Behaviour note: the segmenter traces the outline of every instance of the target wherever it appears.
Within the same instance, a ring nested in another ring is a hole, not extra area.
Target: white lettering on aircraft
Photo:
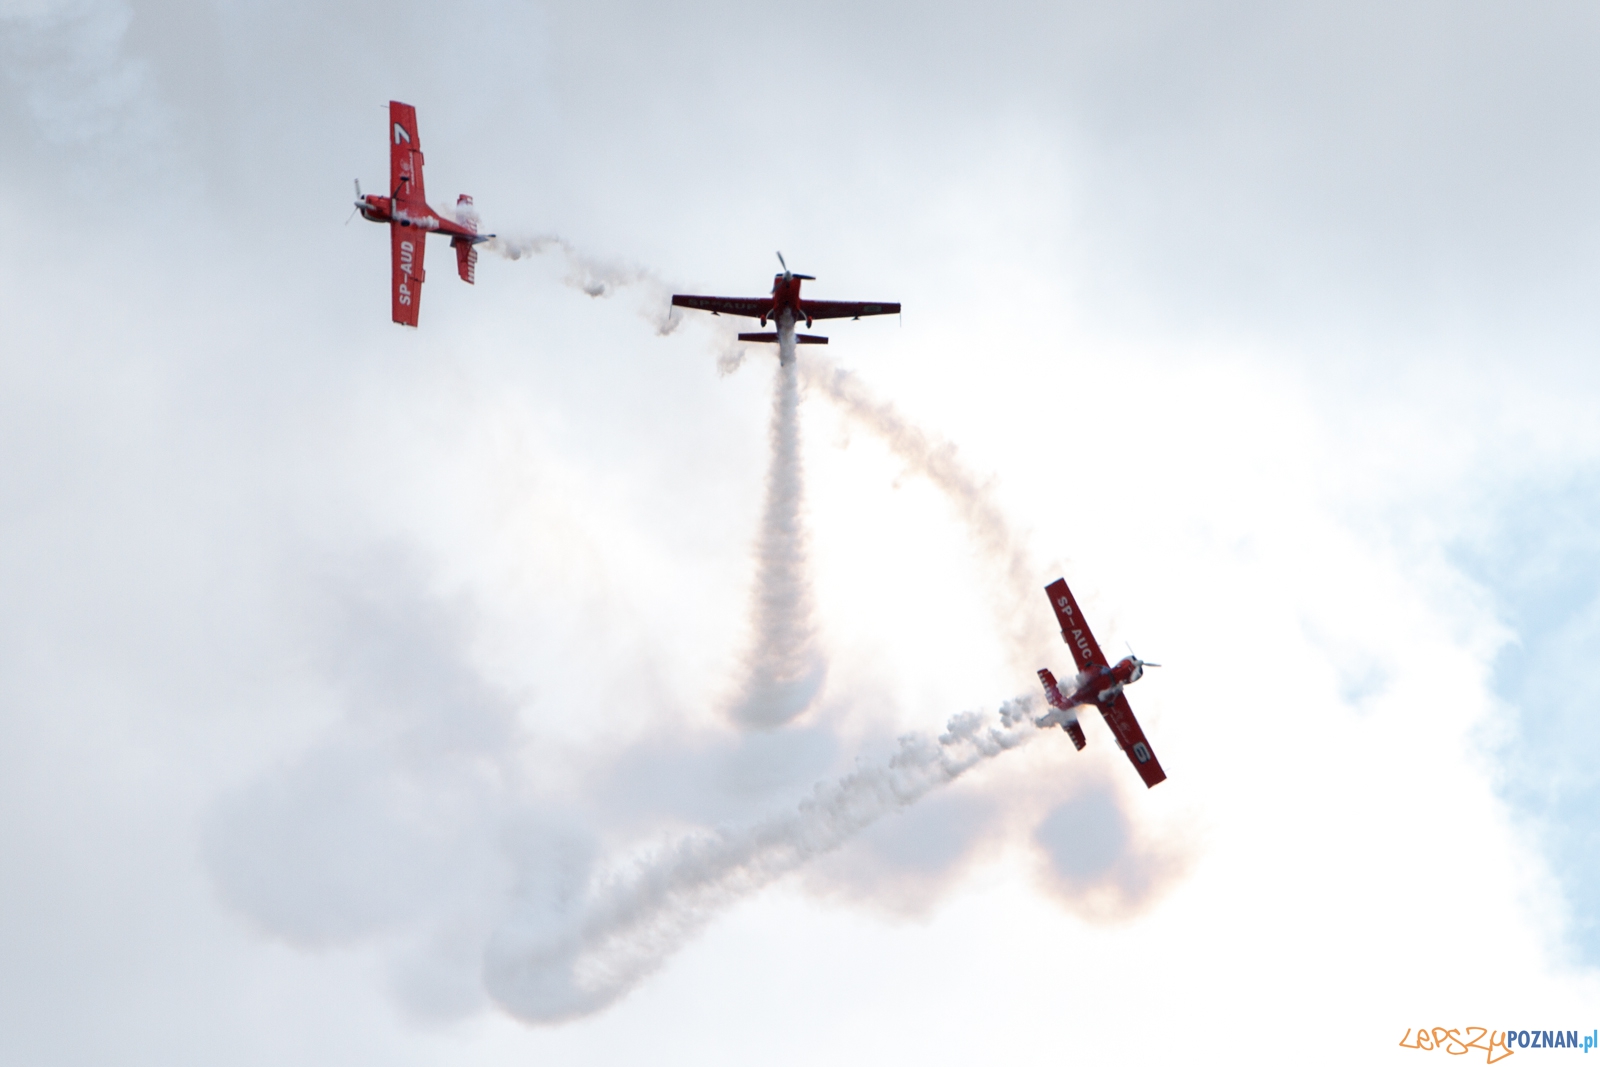
[[[1136,759],[1141,763],[1146,762],[1151,758],[1151,754],[1144,743],[1140,742],[1133,746],[1132,752]]]
[[[412,293],[406,281],[412,273],[414,246],[411,241],[403,241],[400,245],[400,267],[402,272],[406,277],[402,278],[397,292],[398,296],[398,302],[403,306],[411,304]]]
[[[1084,631],[1079,629],[1072,629],[1071,634],[1073,642],[1082,653],[1085,660],[1091,659],[1089,643]],[[1064,626],[1072,626],[1074,612],[1070,600],[1064,596],[1057,599],[1058,609],[1064,621]],[[1064,636],[1066,632],[1064,628]]]
[[[407,143],[411,143],[411,138],[402,125],[398,123],[394,123],[394,143],[397,145],[403,141]]]

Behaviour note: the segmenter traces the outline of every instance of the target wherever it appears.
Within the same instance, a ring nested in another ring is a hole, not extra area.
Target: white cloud
[[[1511,512],[1534,508],[1562,531],[1589,528],[1545,490],[1584,482],[1595,463],[1591,197],[1583,180],[1593,22],[1583,13],[1069,6],[773,12],[483,3],[446,19],[420,6],[7,9],[0,389],[0,850],[11,859],[0,895],[0,1058],[22,1062],[492,1062],[548,1059],[847,1062],[885,1059],[1146,1062],[1222,1049],[1243,1060],[1370,1061],[1415,1025],[1581,1025],[1596,979],[1571,949],[1593,900],[1498,791],[1510,771],[1554,766],[1499,658],[1517,636],[1556,692],[1579,692],[1587,628],[1528,599]],[[1048,734],[718,915],[607,1011],[564,1026],[530,1029],[489,1005],[481,952],[514,889],[542,872],[556,890],[653,842],[764,824],[856,765],[882,767],[898,736],[1025,690],[1033,666],[1066,664],[1019,572],[1068,576],[1108,650],[1126,640],[1159,663],[1132,696],[1171,779],[1145,792],[1097,723],[1082,755]],[[714,291],[761,293],[780,246],[819,296],[902,300],[905,322],[838,322],[829,353],[933,449],[896,451],[812,383],[799,405],[817,644],[829,671],[811,711],[775,735],[732,730],[768,453],[769,360],[718,375],[724,340],[701,321],[658,337],[659,277]],[[470,289],[435,260],[416,333],[387,324],[384,235],[359,220],[341,230],[350,176],[382,174],[381,103],[394,96],[418,105],[435,200],[471,190],[491,231],[563,234],[588,274],[552,257],[483,261]],[[1559,827],[1588,819],[1582,761],[1559,762],[1577,804],[1536,813]],[[942,441],[956,449],[960,478],[927,479]],[[620,287],[604,302],[579,291],[601,274]],[[1552,574],[1574,566],[1553,533]]]

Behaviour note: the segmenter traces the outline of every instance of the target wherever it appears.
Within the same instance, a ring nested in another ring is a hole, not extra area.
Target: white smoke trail
[[[717,359],[717,368],[719,375],[726,377],[738,371],[744,362],[747,350],[743,343],[737,340],[736,334],[729,332]]]
[[[752,607],[753,643],[745,658],[745,679],[731,709],[732,718],[745,726],[772,728],[784,724],[804,712],[819,691],[826,676],[826,664],[815,646],[812,593],[807,568],[807,535],[803,512],[803,486],[799,431],[799,393],[795,362],[790,361],[777,367],[769,439],[771,452],[766,499],[757,545],[757,570]]]
[[[1022,697],[1002,705],[999,726],[985,726],[980,712],[959,713],[938,738],[907,734],[885,766],[863,767],[835,782],[819,786],[797,810],[738,831],[708,832],[687,836],[633,862],[596,875],[579,894],[553,893],[547,871],[528,871],[515,910],[496,930],[487,947],[484,977],[489,992],[507,1011],[531,1023],[556,1023],[600,1010],[624,995],[720,911],[845,842],[883,816],[906,807],[978,765],[1037,736],[1029,721],[1031,697]]]
[[[562,253],[568,269],[564,282],[594,298],[608,297],[621,288],[637,286],[644,290],[647,306],[640,311],[656,328],[659,335],[671,334],[681,322],[681,313],[671,303],[672,287],[656,273],[642,266],[597,258],[581,251],[564,238],[551,234],[528,236],[497,236],[484,243],[483,248],[514,261],[556,249]]]
[[[1031,674],[1052,642],[1047,615],[1040,602],[1044,579],[1027,548],[1025,536],[1013,528],[994,497],[994,480],[981,478],[960,460],[955,444],[915,426],[889,402],[875,398],[854,374],[822,356],[809,353],[798,363],[804,383],[830,400],[851,420],[875,433],[910,470],[925,477],[952,502],[981,555],[996,571],[999,584],[994,593],[994,605],[1013,668]]]
[[[785,308],[780,314],[776,325],[778,338],[780,364],[788,365],[795,363],[797,346],[796,333],[796,326],[791,312]]]

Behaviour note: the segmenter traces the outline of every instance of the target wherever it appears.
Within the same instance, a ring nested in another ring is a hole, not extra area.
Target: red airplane
[[[391,225],[392,265],[392,315],[394,323],[417,327],[421,286],[425,277],[423,265],[427,232],[450,234],[462,281],[474,283],[477,245],[495,235],[479,235],[471,196],[459,195],[454,220],[440,215],[426,204],[423,177],[424,157],[419,143],[414,107],[392,100],[389,105],[391,172],[389,197],[363,196],[357,180],[355,206],[365,219]]]
[[[1091,704],[1099,708],[1120,747],[1128,756],[1148,788],[1167,778],[1155,757],[1123,693],[1124,686],[1141,679],[1144,667],[1157,667],[1132,655],[1109,667],[1063,578],[1046,587],[1065,642],[1071,649],[1079,672],[1065,695],[1048,669],[1038,671],[1048,701],[1054,710],[1034,721],[1041,729],[1060,724],[1080,751],[1087,744],[1075,709]]]
[[[900,313],[900,303],[878,303],[802,300],[800,296],[801,281],[815,280],[812,276],[791,273],[779,252],[778,257],[784,271],[775,276],[771,296],[762,298],[737,298],[685,295],[673,295],[672,305],[710,311],[714,314],[732,314],[758,318],[764,327],[770,318],[777,327],[777,332],[739,333],[740,341],[780,343],[780,358],[787,360],[794,344],[827,344],[828,337],[795,333],[796,324],[802,319],[809,328],[815,319],[846,318],[857,319],[863,316]]]

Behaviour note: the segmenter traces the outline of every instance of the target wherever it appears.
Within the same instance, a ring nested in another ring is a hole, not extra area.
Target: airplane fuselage
[[[1099,671],[1082,678],[1073,692],[1061,694],[1069,707],[1086,704],[1093,704],[1106,709],[1125,686],[1140,679],[1143,673],[1142,663],[1130,655],[1110,667],[1101,667]]]
[[[364,196],[355,203],[363,218],[377,223],[392,224],[464,238],[476,243],[488,238],[458,223],[443,217],[426,207],[419,211],[415,206],[397,206],[394,200],[388,197]]]
[[[1143,676],[1143,663],[1131,656],[1112,666],[1103,666],[1091,673],[1081,673],[1073,680],[1071,689],[1063,689],[1048,670],[1040,670],[1039,675],[1045,689],[1047,701],[1053,709],[1034,722],[1041,727],[1060,725],[1080,751],[1086,746],[1086,739],[1078,719],[1077,709],[1086,705],[1097,707],[1109,722],[1115,715],[1115,703],[1125,686]]]
[[[803,319],[808,327],[812,325],[812,318],[803,309],[800,298],[800,291],[803,277],[781,273],[775,276],[772,292],[773,303],[771,309],[761,317],[761,323],[765,326],[769,318],[776,322],[780,320],[783,311],[787,310],[790,314],[790,321],[796,323]]]

